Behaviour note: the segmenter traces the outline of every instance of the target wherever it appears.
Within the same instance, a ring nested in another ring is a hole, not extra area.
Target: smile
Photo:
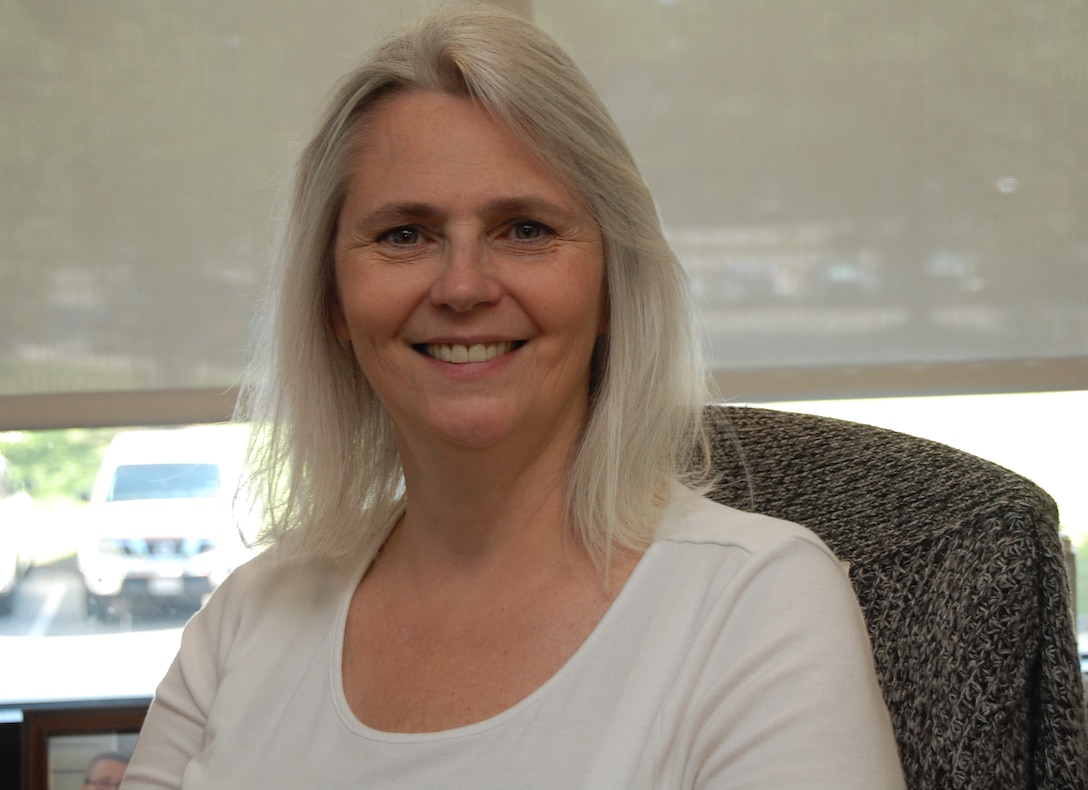
[[[489,361],[509,352],[521,344],[508,341],[493,343],[483,343],[467,345],[457,344],[422,344],[416,347],[428,356],[441,361],[455,364],[476,363]]]

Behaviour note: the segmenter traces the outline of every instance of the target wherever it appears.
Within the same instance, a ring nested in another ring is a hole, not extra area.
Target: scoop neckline
[[[347,701],[343,683],[342,660],[348,610],[354,592],[373,560],[376,550],[364,558],[354,573],[349,576],[349,583],[341,596],[334,623],[334,639],[329,658],[331,695],[339,717],[346,728],[354,734],[371,740],[392,743],[426,743],[475,736],[499,727],[535,705],[548,694],[590,654],[605,632],[621,610],[642,576],[649,557],[657,547],[658,541],[654,540],[647,548],[628,577],[624,585],[590,633],[559,669],[540,685],[522,699],[495,715],[479,721],[449,729],[421,732],[396,732],[377,729],[366,724],[355,715]]]

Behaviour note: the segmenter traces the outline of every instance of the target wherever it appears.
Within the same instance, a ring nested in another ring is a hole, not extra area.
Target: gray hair
[[[566,490],[570,528],[591,555],[603,567],[614,549],[642,549],[650,542],[676,483],[698,484],[706,454],[700,414],[708,396],[689,300],[687,277],[664,238],[653,200],[619,131],[585,76],[552,39],[528,22],[491,6],[447,7],[424,18],[374,52],[343,81],[299,162],[289,217],[261,337],[235,416],[256,424],[249,460],[267,521],[264,540],[278,545],[287,555],[348,559],[376,549],[403,505],[403,474],[390,418],[345,345],[334,335],[329,312],[335,298],[331,253],[349,174],[349,158],[362,128],[384,96],[418,90],[434,90],[471,98],[541,156],[597,222],[604,244],[609,330],[594,352],[588,420],[570,464]]]

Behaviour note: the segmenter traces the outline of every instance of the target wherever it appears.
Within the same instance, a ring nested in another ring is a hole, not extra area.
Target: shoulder
[[[684,588],[703,601],[749,601],[757,608],[780,603],[807,609],[812,606],[856,607],[856,602],[845,566],[815,534],[801,525],[764,515],[745,512],[715,503],[696,493],[686,489],[677,494],[667,509],[655,540],[645,555],[645,576],[661,587]]]
[[[204,621],[203,627],[218,632],[220,640],[233,642],[240,638],[262,634],[267,630],[282,632],[321,618],[321,612],[334,613],[358,571],[324,560],[283,560],[277,557],[273,549],[260,554],[239,567],[220,585],[204,608],[194,617],[194,621]]]
[[[292,598],[304,591],[314,592],[328,588],[330,582],[342,581],[348,569],[329,560],[312,559],[306,560],[293,560],[280,558],[273,548],[256,556],[236,569],[224,582],[215,594],[236,598]]]
[[[662,522],[656,534],[655,542],[675,546],[699,544],[712,545],[752,555],[797,543],[806,544],[817,552],[835,558],[822,541],[810,530],[798,524],[762,514],[746,512],[714,502],[686,488],[681,488],[674,496],[663,516]]]

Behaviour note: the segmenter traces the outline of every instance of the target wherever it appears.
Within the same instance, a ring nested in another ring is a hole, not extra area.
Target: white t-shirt
[[[185,788],[194,790],[304,788],[394,788],[586,790],[688,788],[896,788],[904,786],[894,740],[875,674],[865,626],[848,580],[834,556],[814,535],[797,525],[724,507],[685,491],[670,507],[656,539],[594,631],[559,671],[524,700],[492,718],[452,730],[420,734],[387,733],[368,728],[351,713],[343,694],[340,658],[349,601],[365,567],[348,572],[320,562],[283,567],[261,556],[235,572],[187,626],[178,656],[156,693],[123,788]]]

